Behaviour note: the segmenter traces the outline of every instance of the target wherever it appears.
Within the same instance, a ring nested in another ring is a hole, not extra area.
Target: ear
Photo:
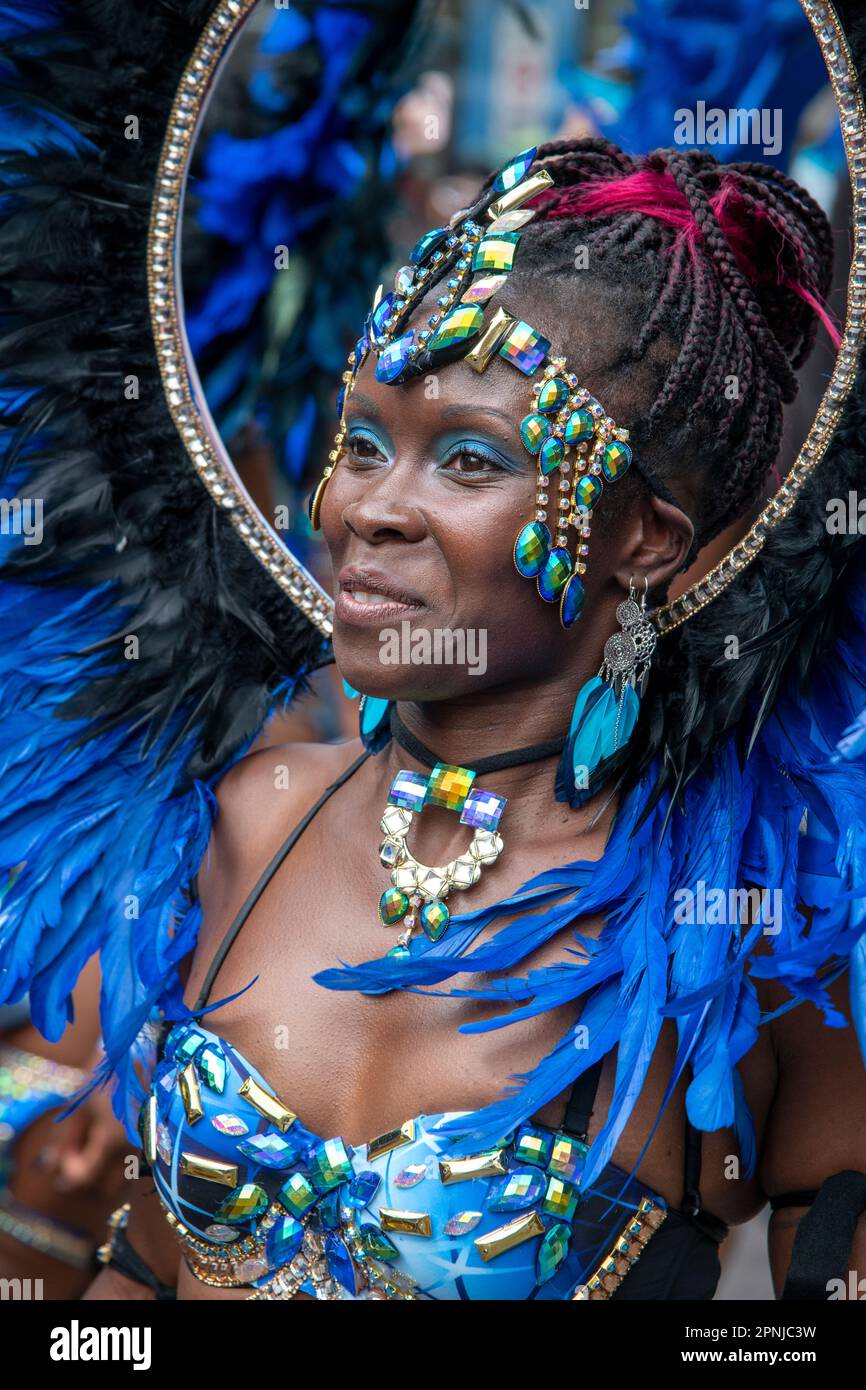
[[[648,589],[666,591],[672,579],[681,568],[692,544],[695,532],[693,524],[682,510],[652,494],[644,493],[632,518],[626,542],[620,553],[620,564],[614,572],[616,580],[624,589],[628,589],[630,578],[639,575],[648,582]]]

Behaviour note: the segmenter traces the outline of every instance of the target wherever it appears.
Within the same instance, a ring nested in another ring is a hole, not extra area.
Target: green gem
[[[218,1044],[209,1044],[196,1055],[195,1063],[200,1076],[206,1086],[220,1094],[224,1092],[227,1076],[227,1065],[225,1056]]]
[[[326,1191],[353,1177],[353,1170],[351,1160],[342,1139],[337,1137],[320,1143],[314,1149],[308,1164],[311,1176],[317,1188]]]
[[[548,1179],[547,1190],[542,1206],[544,1212],[565,1222],[570,1222],[574,1215],[577,1204],[577,1193],[572,1184],[552,1174]]]
[[[506,272],[512,269],[517,246],[521,238],[521,232],[499,232],[483,237],[475,251],[472,267],[473,272],[481,271]]]
[[[563,591],[561,599],[560,617],[563,627],[568,628],[579,618],[583,608],[585,599],[585,591],[581,580],[578,574],[574,573],[568,581]]]
[[[408,896],[400,889],[392,887],[385,890],[381,896],[379,903],[379,913],[382,923],[387,926],[395,924],[405,915],[409,906]]]
[[[265,1211],[269,1204],[267,1193],[261,1186],[253,1183],[247,1183],[232,1190],[219,1205],[213,1217],[215,1222],[234,1224],[259,1216]]]
[[[551,412],[562,408],[568,396],[568,385],[563,379],[554,377],[546,381],[542,387],[537,399],[537,406],[540,411]]]
[[[605,477],[610,481],[614,481],[626,472],[631,462],[632,454],[630,447],[622,441],[611,441],[605,447],[602,458],[602,470]]]
[[[386,1263],[392,1262],[398,1258],[399,1252],[396,1246],[386,1233],[370,1223],[366,1223],[361,1226],[360,1234],[362,1245],[366,1255]]]
[[[427,345],[431,352],[454,349],[478,334],[483,321],[483,311],[479,306],[470,304],[459,304],[444,317]]]
[[[570,416],[565,426],[565,440],[570,445],[575,445],[589,440],[592,436],[595,426],[595,421],[590,411],[584,408],[576,409]]]
[[[519,1162],[526,1162],[543,1167],[547,1165],[551,1154],[552,1142],[552,1136],[535,1129],[530,1126],[523,1126],[519,1132],[514,1146],[514,1159]]]
[[[575,491],[575,500],[578,510],[589,511],[594,507],[602,493],[603,485],[597,477],[592,475],[585,475],[578,482]]]
[[[450,917],[449,909],[446,904],[438,899],[434,899],[423,906],[420,913],[420,920],[422,928],[430,940],[435,942],[439,939],[447,928]]]
[[[572,571],[572,561],[570,553],[563,547],[554,547],[550,552],[537,580],[538,591],[541,597],[547,601],[554,601],[558,599],[562,590]]]
[[[567,1255],[571,1229],[563,1223],[557,1223],[549,1228],[542,1241],[538,1251],[536,1263],[536,1278],[538,1284],[543,1284],[553,1277]]]
[[[277,1195],[279,1202],[296,1216],[302,1215],[317,1201],[317,1194],[306,1176],[300,1173],[293,1173],[282,1186]]]
[[[542,473],[546,476],[556,469],[562,461],[564,451],[562,441],[554,435],[544,441],[539,454],[539,462]]]
[[[398,945],[388,950],[386,954],[388,957],[397,958],[405,958],[410,956],[410,953],[407,947]]]
[[[551,538],[549,530],[542,522],[532,521],[523,527],[516,540],[514,550],[515,565],[521,575],[528,578],[535,578],[541,572],[550,549]]]
[[[520,434],[525,447],[532,454],[537,454],[546,440],[551,435],[552,429],[549,421],[539,414],[533,413],[525,416],[520,425]]]

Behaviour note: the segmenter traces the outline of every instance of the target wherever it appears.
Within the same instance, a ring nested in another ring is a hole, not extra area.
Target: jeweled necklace
[[[391,871],[392,886],[384,891],[379,902],[379,915],[384,926],[403,925],[396,945],[387,954],[391,956],[408,955],[408,943],[420,927],[431,941],[438,941],[449,925],[450,913],[445,901],[451,890],[467,890],[479,880],[483,867],[495,863],[505,846],[497,830],[507,799],[474,784],[476,776],[561,755],[566,742],[564,736],[474,761],[474,768],[443,763],[403,723],[393,706],[390,713],[391,736],[431,771],[427,774],[401,769],[392,782],[387,806],[380,823],[385,838],[380,847],[380,859]],[[472,827],[474,834],[466,851],[444,866],[426,866],[415,858],[406,842],[415,814],[432,804],[460,813],[460,823]]]

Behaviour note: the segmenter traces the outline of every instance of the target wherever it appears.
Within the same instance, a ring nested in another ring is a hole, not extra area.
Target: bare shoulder
[[[360,739],[337,744],[293,743],[269,746],[250,752],[227,772],[216,789],[218,808],[208,849],[199,874],[198,884],[206,925],[222,919],[228,910],[237,906],[289,832],[332,781],[356,759],[361,751]]]

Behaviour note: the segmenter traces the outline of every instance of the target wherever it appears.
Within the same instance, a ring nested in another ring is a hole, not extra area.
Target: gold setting
[[[371,1160],[389,1153],[397,1148],[413,1142],[415,1138],[415,1119],[406,1122],[398,1128],[386,1132],[370,1141],[367,1146],[367,1159]]]
[[[404,1234],[426,1237],[432,1236],[432,1226],[430,1214],[426,1212],[415,1212],[407,1210],[380,1208],[379,1213],[381,1229],[385,1231],[392,1231]]]
[[[440,1160],[439,1165],[440,1182],[444,1185],[451,1184],[477,1178],[499,1176],[508,1172],[503,1149],[499,1148],[462,1158]]]
[[[516,324],[517,320],[499,307],[484,332],[475,345],[462,359],[477,372],[483,372],[505,336]]]
[[[207,1157],[187,1152],[182,1152],[180,1162],[181,1172],[189,1176],[224,1185],[230,1188],[238,1186],[238,1165],[207,1158]]]
[[[187,1120],[190,1125],[201,1119],[204,1113],[201,1101],[200,1087],[193,1063],[191,1061],[180,1074],[179,1081],[180,1089]]]
[[[543,1236],[545,1232],[544,1225],[536,1210],[521,1215],[505,1225],[477,1238],[473,1242],[483,1260],[487,1262],[515,1247],[536,1236]]]
[[[507,212],[519,208],[533,197],[542,192],[553,185],[554,181],[550,174],[545,170],[540,170],[538,173],[526,179],[490,205],[487,211],[488,218],[493,222]]]
[[[646,1197],[641,1202],[635,1214],[626,1224],[610,1251],[587,1281],[576,1288],[571,1301],[602,1301],[610,1298],[630,1271],[654,1233],[666,1219],[667,1211]]]

